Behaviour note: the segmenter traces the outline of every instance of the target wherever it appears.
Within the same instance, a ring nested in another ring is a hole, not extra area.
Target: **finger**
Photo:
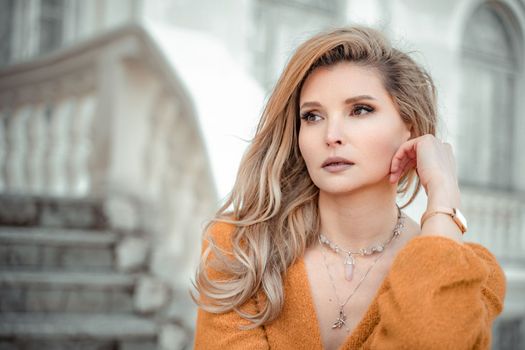
[[[403,174],[404,175],[410,171],[411,169],[416,168],[417,164],[417,160],[415,159],[411,159],[405,166],[402,172],[401,173],[400,178]]]
[[[404,170],[410,162],[416,161],[415,160],[415,159],[409,156],[407,157],[405,157],[401,162],[401,163],[398,168],[398,172],[397,170],[396,173],[402,174]]]
[[[399,180],[407,167],[407,166],[411,166],[411,164],[415,164],[416,160],[414,159],[409,158],[405,158],[402,165],[398,167],[399,168],[395,171],[390,173],[391,179],[390,181],[393,183]]]
[[[392,158],[392,163],[391,170],[394,172],[398,170],[403,164],[403,162],[410,158],[414,157],[413,145],[402,145],[396,152]]]
[[[390,182],[393,183],[397,182],[402,176],[409,172],[412,168],[416,168],[417,163],[417,159],[410,159],[405,165],[404,167],[399,169],[400,170],[390,175]]]
[[[413,139],[406,142],[402,145],[400,147],[396,152],[392,160],[391,168],[391,172],[395,172],[399,169],[402,162],[405,157],[410,158],[416,158],[417,155],[416,150],[417,139]]]

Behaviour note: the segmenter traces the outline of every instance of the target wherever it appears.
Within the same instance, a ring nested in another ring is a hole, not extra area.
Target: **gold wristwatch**
[[[425,221],[429,218],[439,213],[445,214],[450,216],[458,226],[463,234],[467,231],[468,227],[467,226],[467,221],[466,219],[458,208],[438,207],[432,210],[427,210],[422,216],[420,222],[420,226],[422,227]]]

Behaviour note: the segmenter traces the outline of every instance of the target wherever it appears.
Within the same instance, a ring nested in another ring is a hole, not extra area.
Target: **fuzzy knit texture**
[[[490,349],[492,322],[502,310],[506,286],[505,276],[495,257],[482,245],[471,243],[461,244],[451,239],[438,236],[417,236],[409,241],[398,253],[362,320],[339,348],[342,349]],[[284,308],[279,318],[267,325],[250,330],[238,330],[239,325],[250,324],[234,311],[218,314],[210,313],[198,308],[194,349],[248,350],[269,349],[323,349],[320,332],[305,265],[302,257],[288,269],[284,282],[285,294]],[[234,226],[220,223],[212,226],[209,232],[216,243],[223,249],[231,251],[230,237]],[[254,311],[257,306],[254,298],[241,308],[245,311]],[[210,278],[223,279],[217,271],[207,268]],[[203,239],[202,252],[207,246],[207,240]]]

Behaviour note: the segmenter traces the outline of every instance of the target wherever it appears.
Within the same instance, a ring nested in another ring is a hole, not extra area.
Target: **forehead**
[[[382,80],[380,73],[376,68],[365,66],[350,62],[341,62],[334,65],[318,67],[310,73],[304,82],[300,94],[300,102],[312,99],[317,100],[327,97],[335,98],[334,94],[343,96],[345,99],[355,95],[372,95],[378,98],[383,97],[389,97]]]

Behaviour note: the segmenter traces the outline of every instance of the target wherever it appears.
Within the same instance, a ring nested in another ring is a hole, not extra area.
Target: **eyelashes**
[[[353,116],[361,116],[374,112],[375,109],[372,106],[359,104],[361,105],[355,105],[352,109],[350,115]],[[314,122],[319,121],[322,117],[319,115],[311,111],[309,111],[301,113],[300,118],[305,121],[308,122]]]
[[[355,115],[361,115],[370,113],[374,111],[374,108],[368,105],[356,105],[352,110],[352,114]],[[360,113],[357,113],[357,111],[360,111]]]
[[[313,122],[318,121],[321,117],[311,112],[303,112],[305,113],[301,114],[301,119],[307,122]]]

